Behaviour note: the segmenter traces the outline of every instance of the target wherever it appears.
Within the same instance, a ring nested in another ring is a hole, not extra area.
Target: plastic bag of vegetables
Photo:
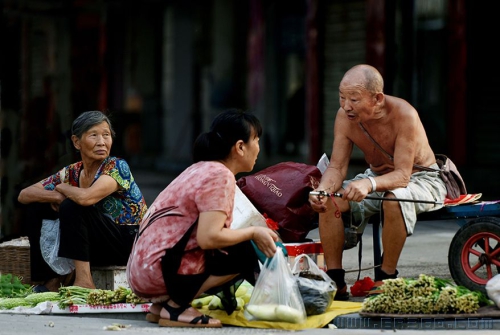
[[[298,287],[297,282],[290,269],[286,259],[280,247],[278,247],[274,256],[267,259],[262,267],[260,274],[255,285],[249,302],[245,307],[244,315],[248,321],[254,320],[299,323],[305,322],[306,316],[305,308]]]
[[[313,315],[318,315],[323,313],[329,308],[333,301],[337,290],[336,284],[331,279],[324,271],[320,269],[311,257],[306,254],[301,254],[295,258],[295,262],[292,269],[293,274],[297,280],[300,293],[308,316]]]

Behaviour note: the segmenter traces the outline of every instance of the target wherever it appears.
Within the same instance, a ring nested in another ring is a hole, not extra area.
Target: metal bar
[[[409,199],[393,198],[383,197],[371,196],[367,196],[364,198],[373,200],[394,201],[406,202],[423,203],[427,203],[432,204],[443,205],[443,202],[432,201],[422,200]],[[311,190],[310,195],[314,195],[330,197],[342,197],[342,194],[338,193],[330,193],[322,191],[312,191]]]

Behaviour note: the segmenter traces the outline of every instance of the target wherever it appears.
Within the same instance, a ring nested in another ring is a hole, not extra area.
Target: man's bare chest
[[[394,156],[394,151],[396,138],[394,134],[384,133],[382,131],[378,131],[373,135],[368,135],[362,131],[358,131],[353,134],[352,141],[364,154],[366,161],[372,165],[377,166],[393,162],[390,156]]]

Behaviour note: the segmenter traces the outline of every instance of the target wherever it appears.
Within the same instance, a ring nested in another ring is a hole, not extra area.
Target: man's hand
[[[315,195],[309,194],[309,202],[313,210],[319,213],[323,213],[327,211],[326,201],[328,200],[328,196],[324,195]],[[320,194],[324,190],[319,190],[317,189],[313,191],[320,192]]]
[[[367,178],[362,179],[350,182],[343,192],[342,200],[361,202],[372,190],[372,182]]]

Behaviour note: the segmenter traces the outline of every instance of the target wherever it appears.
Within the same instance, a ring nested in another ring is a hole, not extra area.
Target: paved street
[[[42,315],[18,315],[0,314],[0,334],[5,335],[52,334],[56,335],[103,334],[110,331],[108,327],[118,325],[123,326],[123,333],[128,335],[149,334],[233,334],[237,335],[246,334],[300,334],[315,335],[338,334],[364,334],[393,333],[403,330],[405,335],[416,335],[426,331],[441,334],[456,334],[457,330],[464,331],[479,331],[483,335],[498,334],[499,326],[490,320],[462,320],[456,321],[452,320],[448,322],[428,320],[410,320],[411,323],[390,319],[375,322],[371,319],[360,319],[360,322],[349,321],[351,329],[336,329],[332,328],[310,329],[295,331],[285,330],[246,328],[225,326],[219,329],[199,328],[167,328],[136,319],[120,319],[112,318]],[[365,330],[364,327],[372,327]]]

